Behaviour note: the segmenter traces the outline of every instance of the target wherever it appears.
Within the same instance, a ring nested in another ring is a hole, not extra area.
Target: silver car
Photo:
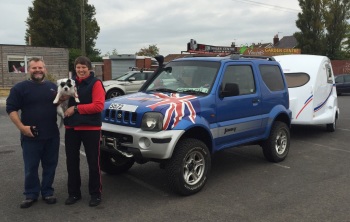
[[[106,91],[106,99],[108,99],[119,96],[123,95],[137,92],[140,88],[146,81],[146,80],[152,76],[153,72],[154,71],[128,71],[128,72],[112,80],[104,81],[103,82],[104,87]]]

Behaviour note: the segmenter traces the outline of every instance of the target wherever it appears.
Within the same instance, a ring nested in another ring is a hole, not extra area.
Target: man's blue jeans
[[[40,192],[42,197],[51,196],[53,195],[54,190],[52,186],[54,180],[56,168],[58,163],[60,141],[59,137],[49,139],[45,140],[22,140],[21,142],[23,153],[24,164],[25,178],[25,185],[24,194],[27,198],[34,199],[38,199]],[[38,173],[40,161],[42,166],[42,181],[40,186],[40,181]]]

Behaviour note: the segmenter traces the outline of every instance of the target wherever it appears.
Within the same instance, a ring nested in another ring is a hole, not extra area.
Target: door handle
[[[260,99],[258,98],[254,98],[253,100],[252,98],[252,103],[255,105],[259,103],[260,103]]]

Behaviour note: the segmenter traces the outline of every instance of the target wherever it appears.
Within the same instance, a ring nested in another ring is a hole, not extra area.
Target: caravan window
[[[299,87],[304,85],[309,82],[310,78],[310,76],[306,73],[285,73],[285,75],[288,87],[289,88]]]
[[[327,78],[327,82],[333,84],[332,73],[331,67],[327,64],[326,63],[326,68]]]

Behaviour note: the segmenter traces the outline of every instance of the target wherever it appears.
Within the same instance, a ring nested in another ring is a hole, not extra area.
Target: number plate
[[[135,112],[138,106],[130,105],[126,104],[112,103],[109,107],[109,109],[120,110],[124,111]]]

